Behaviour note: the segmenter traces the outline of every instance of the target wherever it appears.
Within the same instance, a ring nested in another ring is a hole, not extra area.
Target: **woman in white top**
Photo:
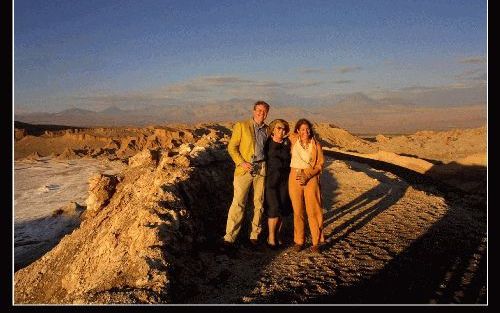
[[[320,253],[319,244],[324,242],[323,227],[323,211],[321,201],[321,194],[319,177],[324,164],[324,157],[321,145],[314,137],[312,123],[305,119],[301,119],[295,124],[294,132],[290,134],[290,140],[292,145],[291,152],[291,156],[289,184],[289,192],[294,214],[294,234],[295,250],[300,251],[304,248],[305,238],[305,215],[307,215],[308,222],[311,235],[312,244],[311,251],[315,253]]]

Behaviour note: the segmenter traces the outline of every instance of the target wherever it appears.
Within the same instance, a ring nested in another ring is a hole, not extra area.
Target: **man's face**
[[[256,123],[259,124],[263,123],[267,116],[268,112],[265,106],[263,105],[257,105],[253,111],[253,118]]]

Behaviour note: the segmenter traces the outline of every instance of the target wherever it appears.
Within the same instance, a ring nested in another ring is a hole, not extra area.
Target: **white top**
[[[312,161],[312,151],[313,141],[311,140],[308,145],[306,150],[304,149],[300,143],[300,139],[299,138],[293,146],[291,152],[291,160],[290,167],[292,168],[305,169],[310,167],[309,163]]]

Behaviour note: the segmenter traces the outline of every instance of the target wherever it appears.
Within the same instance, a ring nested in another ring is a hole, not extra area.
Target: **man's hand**
[[[239,166],[243,167],[246,171],[251,171],[253,167],[251,163],[246,162],[242,162]]]

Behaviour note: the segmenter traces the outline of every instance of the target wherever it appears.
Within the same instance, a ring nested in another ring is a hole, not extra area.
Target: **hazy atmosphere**
[[[141,125],[165,122],[200,122],[190,113],[205,105],[204,120],[218,121],[233,120],[220,115],[221,108],[226,111],[233,105],[252,103],[256,99],[262,99],[274,106],[271,115],[303,109],[316,114],[308,117],[314,120],[328,115],[340,116],[339,124],[355,132],[349,121],[360,118],[356,115],[370,110],[375,128],[387,123],[376,115],[390,110],[398,116],[409,110],[425,111],[424,116],[412,121],[417,124],[428,115],[439,119],[431,125],[416,125],[411,131],[429,128],[478,127],[485,123],[487,68],[486,37],[486,1],[310,1],[216,1],[36,1],[14,0],[15,119],[26,122],[71,124],[78,121],[86,125]],[[112,118],[96,118],[87,115],[101,111]],[[443,107],[452,107],[457,116],[449,118]],[[396,132],[405,122],[388,129],[382,127],[379,131]],[[77,118],[63,118],[75,114],[74,109],[79,109]]]

